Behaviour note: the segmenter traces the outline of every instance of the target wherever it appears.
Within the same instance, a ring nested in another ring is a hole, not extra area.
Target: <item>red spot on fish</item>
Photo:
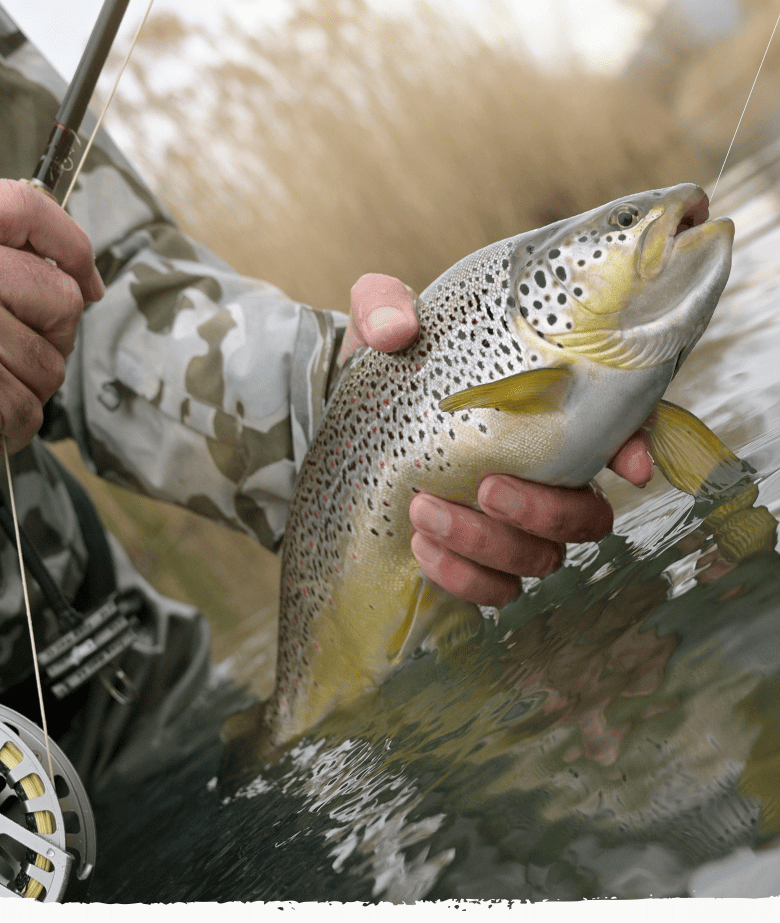
[[[346,448],[351,449],[352,446],[350,440],[346,440],[345,443]]]
[[[356,397],[352,396],[350,399],[350,401],[353,405],[356,401]]]
[[[328,500],[329,499],[327,494],[323,494],[323,500],[327,502]]]
[[[422,467],[420,462],[419,459],[415,459],[415,467],[420,468]]]
[[[367,391],[366,394],[367,399],[371,399],[372,395],[370,391]]]
[[[372,432],[375,433],[379,432],[378,431],[378,428],[375,424],[372,428]]]
[[[304,586],[303,589],[303,593],[306,598],[310,597],[309,596],[309,591],[308,587]]]
[[[357,554],[353,552],[352,556],[354,560],[357,560],[358,557]]]
[[[313,549],[315,547],[315,543],[312,541],[309,542],[309,547]]]
[[[359,461],[362,463],[364,460],[363,454],[359,456]]]
[[[421,371],[422,370],[422,366],[418,363],[416,363],[416,369],[417,371]]]
[[[348,511],[352,512],[353,511],[353,507],[352,504],[348,504]]]
[[[390,401],[388,398],[384,398],[386,399],[383,399],[383,403],[385,406],[389,406],[390,405]]]
[[[300,681],[297,677],[294,682],[295,682],[295,686],[299,688],[300,686]]]
[[[380,464],[380,466],[383,470],[386,466],[386,464],[383,460]]]
[[[320,646],[315,640],[314,645],[315,650],[320,650]]]

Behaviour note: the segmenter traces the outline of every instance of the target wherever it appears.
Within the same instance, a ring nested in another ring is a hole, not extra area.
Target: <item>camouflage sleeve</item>
[[[281,540],[296,473],[324,408],[324,396],[346,317],[310,310],[267,283],[246,278],[182,233],[105,133],[101,134],[70,202],[68,210],[89,235],[108,290],[105,298],[85,311],[78,346],[70,358],[61,400],[70,430],[91,467],[100,474],[158,498],[177,503],[254,535],[267,547],[276,547]],[[42,149],[64,85],[0,8],[0,81],[3,85],[5,141],[1,174],[12,177],[30,175]],[[92,130],[89,116],[82,131]]]

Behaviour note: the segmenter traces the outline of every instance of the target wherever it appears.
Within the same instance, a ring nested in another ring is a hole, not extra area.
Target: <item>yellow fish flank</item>
[[[394,355],[362,350],[345,369],[300,472],[284,543],[276,689],[263,714],[264,736],[272,747],[296,737],[332,711],[379,685],[419,645],[445,644],[480,621],[478,609],[457,603],[423,579],[410,549],[409,502],[417,490],[475,507],[479,483],[488,473],[501,472],[549,484],[577,487],[588,483],[648,416],[709,321],[729,275],[734,227],[730,219],[707,220],[707,198],[698,187],[687,184],[630,196],[587,213],[486,247],[453,266],[423,293],[417,307],[422,332],[413,347]],[[691,414],[662,402],[651,435],[655,460],[674,484],[694,493],[720,465],[732,466],[736,458]]]

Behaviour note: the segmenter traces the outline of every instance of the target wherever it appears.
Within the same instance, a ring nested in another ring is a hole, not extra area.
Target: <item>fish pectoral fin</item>
[[[424,651],[436,651],[439,659],[447,656],[471,641],[481,639],[484,624],[484,620],[478,607],[474,604],[448,596],[446,601],[441,606],[436,620],[430,632],[420,646]]]
[[[752,472],[751,468],[728,449],[708,427],[692,413],[674,404],[661,400],[645,428],[650,440],[650,452],[655,463],[669,482],[677,488],[693,496],[711,496],[733,486],[741,477]]]
[[[513,414],[532,414],[554,411],[562,408],[572,376],[568,367],[538,369],[519,373],[496,381],[482,384],[451,394],[440,401],[439,408],[444,411],[451,412],[473,408],[494,409]]]

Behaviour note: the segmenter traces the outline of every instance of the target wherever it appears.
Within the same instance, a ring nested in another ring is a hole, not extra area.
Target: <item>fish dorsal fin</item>
[[[439,402],[440,409],[449,412],[474,408],[494,409],[513,414],[532,414],[560,410],[567,391],[571,373],[566,367],[525,371],[496,381],[482,384],[451,394]]]
[[[718,438],[707,426],[692,413],[674,404],[661,400],[645,429],[650,439],[650,451],[655,463],[669,482],[678,489],[694,496],[708,496],[730,487],[749,470]]]

